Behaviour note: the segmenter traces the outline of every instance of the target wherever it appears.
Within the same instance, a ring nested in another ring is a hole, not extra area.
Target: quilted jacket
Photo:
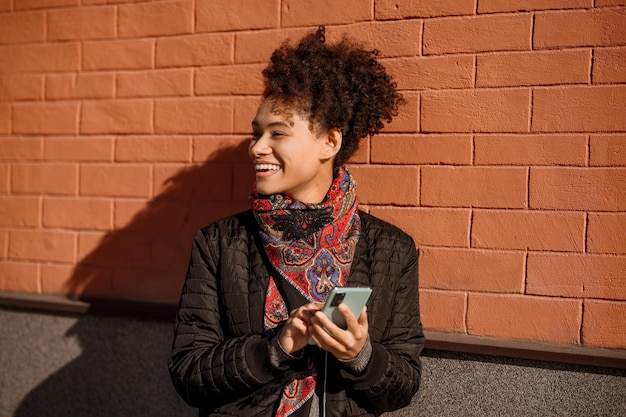
[[[307,360],[314,361],[318,374],[317,395],[325,400],[326,416],[373,416],[408,405],[419,386],[421,371],[420,355],[424,343],[418,301],[417,253],[413,240],[400,229],[361,211],[361,235],[357,245],[347,286],[368,286],[374,289],[367,306],[372,356],[364,372],[356,373],[316,346],[310,346],[298,357],[288,357],[276,366],[269,358],[276,332],[264,331],[263,323],[265,294],[270,274],[269,264],[259,240],[256,222],[250,210],[216,222],[200,230],[196,235],[176,320],[174,341],[168,365],[175,389],[187,403],[199,409],[200,416],[272,416],[283,388],[289,380],[303,371]],[[299,305],[288,305],[291,310]]]

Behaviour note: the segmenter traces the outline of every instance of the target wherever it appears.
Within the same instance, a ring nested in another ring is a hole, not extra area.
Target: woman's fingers
[[[356,357],[366,343],[368,332],[367,316],[364,308],[358,321],[346,305],[341,304],[337,307],[343,315],[347,325],[346,330],[342,329],[336,325],[327,317],[323,313],[319,312],[312,317],[309,332],[318,346],[333,353],[337,358],[347,360]]]
[[[304,348],[308,343],[308,339],[310,335],[310,325],[313,314],[321,308],[318,304],[313,303],[309,303],[291,311],[289,316],[279,336],[279,341],[283,349],[290,354]]]

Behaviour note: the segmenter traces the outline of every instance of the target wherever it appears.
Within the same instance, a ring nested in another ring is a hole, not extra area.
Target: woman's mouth
[[[258,172],[266,172],[277,171],[281,168],[280,167],[279,165],[271,164],[255,164],[255,170]]]

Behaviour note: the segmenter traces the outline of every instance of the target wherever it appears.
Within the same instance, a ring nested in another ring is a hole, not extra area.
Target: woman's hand
[[[312,318],[316,312],[322,308],[322,304],[310,303],[291,311],[289,316],[279,335],[279,342],[282,348],[286,353],[291,354],[304,348],[308,343],[310,332],[309,330]]]
[[[313,339],[319,347],[330,352],[336,357],[341,360],[350,360],[355,358],[362,350],[368,338],[368,323],[366,307],[364,307],[358,320],[350,310],[344,303],[340,303],[337,308],[343,314],[347,327],[345,331],[333,323],[325,314],[320,311],[315,311],[310,321],[310,325],[308,331]]]

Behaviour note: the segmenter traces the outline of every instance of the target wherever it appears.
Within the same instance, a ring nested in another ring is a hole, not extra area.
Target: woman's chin
[[[256,185],[256,190],[258,194],[267,195],[277,194],[282,192],[282,190],[276,187],[273,187],[262,184],[258,184],[260,183],[258,181]]]

